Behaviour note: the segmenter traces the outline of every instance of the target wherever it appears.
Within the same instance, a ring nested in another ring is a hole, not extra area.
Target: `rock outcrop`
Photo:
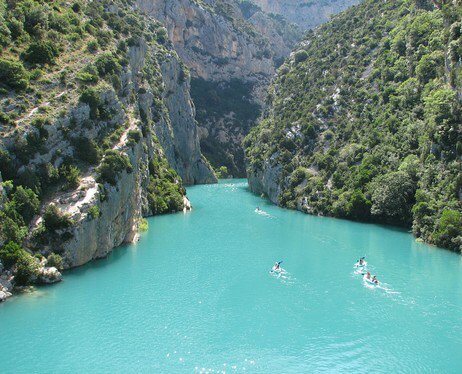
[[[282,190],[280,182],[282,166],[274,161],[274,155],[272,158],[265,162],[261,169],[250,169],[248,172],[248,181],[250,190],[254,193],[268,197],[271,202],[278,204],[279,197]]]
[[[9,270],[5,270],[3,265],[1,261],[0,262],[0,302],[5,301],[7,298],[12,296],[13,287],[13,283],[12,283],[14,278]]]
[[[62,279],[62,275],[61,273],[56,267],[52,266],[47,266],[47,262],[45,259],[40,262],[40,266],[37,272],[37,281],[35,282],[42,284],[50,284],[60,282]]]

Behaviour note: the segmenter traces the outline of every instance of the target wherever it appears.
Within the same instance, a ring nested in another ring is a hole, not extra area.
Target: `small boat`
[[[363,268],[367,266],[367,262],[365,261],[364,260],[362,264],[360,264],[359,260],[358,263],[357,261],[354,265],[355,268]]]
[[[379,285],[379,281],[377,279],[373,280],[373,278],[367,278],[366,275],[363,278],[363,280],[369,284],[376,286]]]
[[[274,265],[270,271],[271,272],[278,273],[280,273],[284,270],[280,267],[276,268]]]

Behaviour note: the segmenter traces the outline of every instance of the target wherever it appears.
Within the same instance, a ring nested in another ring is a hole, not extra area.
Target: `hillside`
[[[214,173],[201,153],[193,106],[190,95],[190,78],[189,71],[172,48],[165,28],[157,21],[145,18],[125,1],[61,1],[49,2],[28,0],[13,2],[1,0],[0,5],[0,163],[0,271],[14,274],[16,285],[49,281],[43,274],[53,266],[59,269],[81,265],[95,258],[103,257],[116,246],[135,239],[143,216],[182,210],[187,203],[183,184],[216,182]]]
[[[370,222],[388,223],[412,229],[416,236],[428,242],[457,251],[462,250],[462,178],[461,167],[462,145],[461,112],[461,7],[443,3],[437,6],[425,1],[396,1],[378,2],[368,0],[335,17],[332,21],[309,33],[307,37],[279,70],[268,97],[269,106],[262,120],[245,141],[250,186],[253,191],[267,194],[274,203],[313,214],[333,216]]]

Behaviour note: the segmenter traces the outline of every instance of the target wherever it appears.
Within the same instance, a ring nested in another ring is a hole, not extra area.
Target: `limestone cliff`
[[[287,20],[296,24],[305,30],[313,28],[328,21],[332,15],[334,15],[354,5],[358,4],[361,0],[274,0],[253,0],[253,2],[261,7],[264,11],[284,16]]]
[[[135,0],[136,5],[149,16],[156,18],[165,24],[176,51],[191,71],[192,79],[192,96],[197,108],[197,118],[199,122],[202,148],[205,155],[216,166],[226,165],[233,175],[244,175],[243,153],[241,143],[244,136],[258,116],[262,106],[265,90],[277,67],[300,37],[300,32],[296,27],[285,22],[282,18],[267,14],[250,2],[233,0],[206,1],[184,0]]]
[[[42,15],[48,21],[33,29],[21,29],[23,37],[13,36],[9,30],[6,39],[16,48],[4,49],[0,61],[0,131],[2,136],[0,143],[0,253],[6,277],[14,276],[16,285],[60,280],[55,268],[67,268],[81,265],[91,260],[105,256],[116,246],[136,239],[140,220],[145,216],[183,210],[188,205],[183,184],[217,182],[209,163],[201,154],[194,107],[190,95],[190,74],[165,36],[165,29],[154,19],[147,20],[123,1],[82,2],[69,9],[65,2],[55,2],[54,7],[37,3],[32,13]],[[15,3],[0,9],[0,16],[8,18],[7,26],[24,22],[29,10]],[[42,51],[32,57],[25,57],[32,47]],[[16,74],[15,80],[6,80],[7,75]]]

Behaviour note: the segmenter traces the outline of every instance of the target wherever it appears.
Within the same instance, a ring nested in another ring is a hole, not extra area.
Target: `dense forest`
[[[260,123],[245,140],[246,154],[251,185],[253,191],[268,193],[270,183],[277,185],[276,202],[282,206],[314,214],[341,217],[356,220],[385,223],[411,228],[414,234],[425,241],[457,251],[462,250],[462,180],[461,165],[462,149],[461,108],[462,81],[461,68],[462,43],[461,24],[462,7],[449,2],[431,2],[423,0],[367,1],[335,17],[332,21],[309,33],[300,46],[279,70],[268,95],[268,108]]]

